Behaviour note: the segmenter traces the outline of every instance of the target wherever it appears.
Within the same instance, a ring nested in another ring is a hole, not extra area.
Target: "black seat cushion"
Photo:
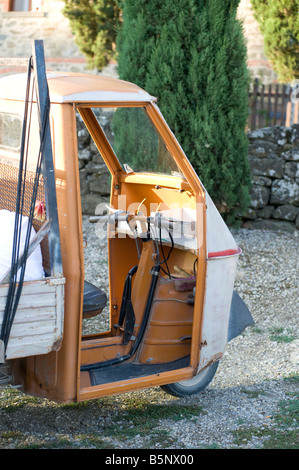
[[[89,318],[94,316],[100,313],[105,307],[107,303],[107,298],[106,293],[97,287],[90,283],[84,280],[83,308],[83,318]]]

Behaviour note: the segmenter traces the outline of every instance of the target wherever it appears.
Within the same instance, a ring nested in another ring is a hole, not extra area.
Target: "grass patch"
[[[8,387],[0,390],[0,409],[1,409],[7,412],[14,412],[23,407],[28,406],[34,406],[43,402],[43,399],[42,399],[24,394],[16,388]]]
[[[267,449],[298,449],[299,447],[299,393],[298,392],[292,393],[289,394],[289,399],[281,401],[279,404],[279,410],[277,414],[273,416],[271,426],[249,427],[242,426],[237,430],[233,432],[235,445],[242,447],[250,442],[254,438],[261,439],[260,447]],[[284,380],[297,385],[299,384],[299,374],[293,374]]]
[[[0,433],[0,448],[9,448],[10,444],[13,443],[13,448],[21,450],[26,449],[65,449],[72,449],[76,447],[69,439],[63,436],[55,436],[55,438],[48,440],[42,439],[39,437],[32,435],[24,435],[18,431],[8,431]]]
[[[263,427],[258,428],[252,427],[247,428],[240,428],[239,430],[233,431],[234,438],[234,444],[238,446],[238,447],[242,447],[247,444],[255,437],[261,439],[260,448],[269,449],[299,449],[299,434],[298,429],[284,429],[275,429]]]
[[[149,436],[145,445],[146,448],[154,448],[158,446],[158,447],[163,448],[184,448],[184,445],[182,443],[178,443],[177,440],[168,435],[168,431],[164,429],[155,429]]]
[[[163,420],[171,420],[176,422],[185,419],[191,420],[203,413],[202,408],[194,405],[182,405],[174,403],[162,405],[134,402],[125,407],[125,411],[123,419],[119,422],[118,426],[113,425],[107,426],[103,429],[103,435],[121,440],[125,440],[140,436],[144,441],[146,445],[152,446],[159,444],[163,447],[170,447],[177,444],[163,428]]]
[[[265,392],[261,390],[253,390],[241,389],[241,392],[247,395],[248,398],[256,398],[261,395],[265,395]]]
[[[261,438],[269,436],[268,435],[269,429],[267,429],[263,427],[257,428],[250,426],[246,427],[242,427],[237,430],[233,431],[232,433],[234,437],[234,444],[240,447],[244,446],[245,445],[249,442],[255,437]]]
[[[265,441],[263,447],[265,449],[299,449],[299,435],[298,430],[280,430],[276,431],[274,430],[269,433],[269,437]]]
[[[293,395],[293,400],[284,401],[280,402],[279,406],[281,411],[275,416],[275,420],[280,428],[290,428],[295,427],[299,430],[299,393]]]
[[[80,448],[90,448],[90,447],[98,449],[114,449],[115,447],[110,443],[105,440],[101,437],[94,433],[90,434],[85,434],[79,435],[75,438],[80,441]]]
[[[253,333],[257,333],[258,334],[263,333],[263,329],[258,326],[254,325],[255,326],[251,326],[251,330]]]
[[[275,341],[279,343],[289,343],[297,339],[297,336],[292,334],[290,331],[285,331],[283,327],[274,327],[270,329],[270,337],[271,341]]]

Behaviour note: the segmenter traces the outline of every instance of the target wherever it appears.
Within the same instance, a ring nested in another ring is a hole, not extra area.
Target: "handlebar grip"
[[[92,216],[89,218],[89,222],[92,223],[98,223],[96,222],[100,221],[104,223],[108,221],[108,217],[110,216]]]
[[[127,215],[111,214],[107,214],[109,215],[97,216],[92,216],[89,218],[89,222],[92,223],[102,222],[103,223],[109,223],[113,224],[117,222],[118,221],[126,221],[127,219]]]

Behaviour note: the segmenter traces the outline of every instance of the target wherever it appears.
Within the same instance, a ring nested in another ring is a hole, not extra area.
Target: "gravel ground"
[[[8,389],[0,390],[4,404],[0,406],[0,448],[16,448],[21,439],[2,437],[13,431],[23,434],[23,445],[35,444],[44,447],[63,447],[62,438],[74,448],[89,448],[100,447],[89,439],[87,443],[83,441],[82,435],[103,436],[102,447],[118,449],[156,448],[195,449],[215,447],[220,449],[241,448],[262,448],[269,430],[276,431],[278,421],[274,419],[279,411],[282,400],[292,405],[297,382],[284,380],[290,375],[298,373],[299,353],[298,309],[298,285],[299,241],[298,234],[241,229],[233,233],[243,252],[240,257],[235,287],[252,312],[256,324],[229,343],[213,380],[205,391],[188,399],[180,399],[169,396],[158,387],[97,400],[81,407],[61,406],[45,400],[30,401],[17,391],[14,401],[16,408],[13,413],[6,413]],[[88,223],[88,217],[84,217],[84,237],[88,243],[85,249],[86,265],[86,279],[107,290],[105,243],[100,243],[94,232],[94,227]],[[180,405],[183,413],[179,420],[162,415],[157,419],[154,427],[159,439],[149,440],[150,433],[128,433],[136,421],[126,421],[134,408],[140,412],[164,405],[173,406]],[[259,431],[236,442],[234,433],[255,428]],[[295,432],[298,446],[298,429],[292,421],[285,429]],[[93,320],[85,320],[84,331],[89,332],[94,326]],[[124,430],[123,436],[106,432],[113,427]],[[103,321],[95,326],[104,329],[108,325]],[[188,408],[195,413],[184,415]],[[95,278],[94,272],[100,273]],[[59,436],[60,445],[56,444]]]

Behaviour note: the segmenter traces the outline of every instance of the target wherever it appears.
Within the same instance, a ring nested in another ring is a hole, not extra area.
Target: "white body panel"
[[[225,223],[207,192],[206,193],[206,201],[207,209],[206,213],[207,227],[207,251],[210,257],[212,253],[216,253],[223,252],[229,250],[239,250],[237,245],[230,231]]]
[[[206,287],[204,309],[204,315],[202,335],[202,346],[200,354],[199,371],[210,363],[218,360],[223,355],[227,341],[228,327],[230,312],[230,308],[237,266],[238,255],[222,258],[213,258],[207,261],[207,266]]]
[[[48,278],[43,280],[24,283],[22,293],[17,311],[14,320],[6,352],[6,358],[11,359],[36,355],[46,354],[53,350],[58,350],[62,339],[63,331],[64,301],[64,290],[65,278]],[[0,328],[2,323],[6,300],[8,285],[0,285]]]
[[[212,362],[216,361],[223,355],[227,341],[228,328],[230,313],[230,309],[237,267],[238,258],[241,251],[238,247],[232,235],[215,206],[208,194],[206,192],[207,218],[207,263],[206,286],[203,316],[202,339],[202,343],[198,370],[202,369]]]

